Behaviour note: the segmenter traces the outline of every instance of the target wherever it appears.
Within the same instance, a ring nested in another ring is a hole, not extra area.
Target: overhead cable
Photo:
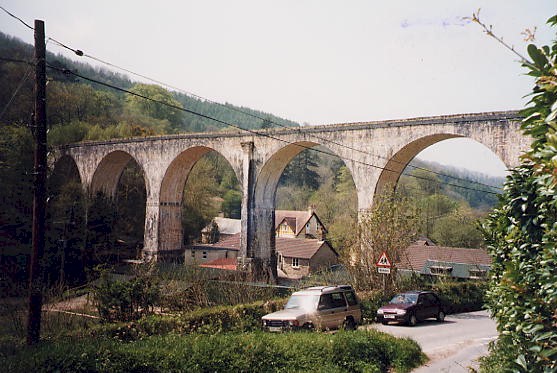
[[[91,82],[128,94],[166,106],[178,110],[198,116],[236,129],[250,133],[256,136],[265,137],[273,139],[290,145],[294,145],[299,147],[323,154],[336,157],[336,154],[327,152],[323,150],[300,144],[294,143],[288,141],[272,135],[268,133],[247,129],[229,122],[176,105],[159,100],[107,83],[91,78],[85,76],[81,74],[68,69],[47,64],[47,67]],[[344,159],[370,167],[395,173],[400,173],[394,170],[349,158],[344,158]],[[445,185],[497,195],[498,193],[492,191],[473,188],[451,183],[444,183]],[[415,175],[407,175],[411,177],[424,180],[431,181],[431,179]]]

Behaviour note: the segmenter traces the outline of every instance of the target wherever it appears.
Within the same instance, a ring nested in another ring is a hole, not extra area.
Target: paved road
[[[469,372],[468,366],[477,368],[476,358],[487,354],[487,346],[489,342],[497,338],[496,323],[491,319],[486,311],[477,311],[479,312],[466,313],[446,316],[445,322],[441,323],[434,320],[427,320],[414,327],[374,324],[373,328],[401,337],[410,337],[418,342],[430,360],[425,366],[413,371],[417,373],[434,372],[448,372],[452,373]]]

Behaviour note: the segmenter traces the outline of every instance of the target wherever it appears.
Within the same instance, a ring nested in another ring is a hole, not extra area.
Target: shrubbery
[[[171,332],[181,334],[197,333],[214,334],[229,332],[247,332],[261,329],[261,317],[268,313],[281,309],[285,303],[285,299],[272,301],[260,302],[245,305],[227,306],[220,306],[208,308],[203,308],[181,314],[169,316],[163,315],[153,315],[144,317],[136,321],[125,323],[115,323],[100,326],[92,330],[93,336],[106,336],[122,340],[136,340],[147,336],[164,334]]]
[[[127,280],[117,280],[111,279],[108,271],[102,270],[96,284],[93,288],[93,295],[94,303],[102,320],[107,321],[127,321],[137,319],[144,315],[152,313],[153,309],[159,298],[160,292],[158,287],[151,276],[147,273],[137,273],[135,277]]]
[[[532,44],[527,47],[530,60],[523,59],[523,65],[536,80],[528,107],[520,113],[525,117],[522,124],[523,133],[533,139],[530,150],[521,156],[521,164],[512,170],[506,181],[500,205],[490,216],[483,228],[488,248],[493,258],[491,284],[487,297],[500,334],[505,336],[492,346],[494,355],[486,360],[484,370],[527,372],[557,372],[557,187],[557,40],[550,46],[538,47]],[[547,21],[553,27],[557,26],[557,15]],[[481,23],[475,14],[474,19],[493,35],[491,28]]]
[[[294,333],[274,334],[258,332],[254,333],[231,333],[219,335],[205,335],[197,334],[186,336],[171,335],[151,337],[131,343],[123,343],[108,339],[73,340],[56,343],[44,343],[5,359],[3,368],[11,372],[42,372],[61,371],[84,372],[264,372],[291,371],[348,372],[407,372],[423,363],[425,357],[416,343],[407,339],[398,339],[389,335],[373,331],[357,331],[332,334],[318,333]]]

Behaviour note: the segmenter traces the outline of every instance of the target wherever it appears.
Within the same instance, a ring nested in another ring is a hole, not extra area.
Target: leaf
[[[526,371],[528,371],[527,363],[524,355],[522,354],[520,355],[519,355],[515,361],[515,363],[522,367]]]
[[[527,48],[528,53],[534,62],[536,66],[543,69],[544,67],[547,63],[547,59],[543,54],[538,48],[537,46],[533,44],[529,44]]]

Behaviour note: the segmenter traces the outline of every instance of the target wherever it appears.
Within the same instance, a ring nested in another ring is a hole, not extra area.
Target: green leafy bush
[[[313,372],[407,372],[423,363],[425,358],[417,344],[410,340],[397,338],[375,331],[344,332],[334,334],[318,333],[295,333],[273,334],[260,332],[250,333],[232,333],[212,335],[194,334],[186,336],[171,335],[150,337],[137,342],[125,343],[108,339],[66,340],[58,343],[46,342],[5,358],[3,367],[9,372],[42,372],[61,371],[84,372],[254,372],[304,371]]]
[[[520,166],[516,167],[507,178],[500,205],[490,216],[484,225],[484,235],[493,258],[491,284],[487,295],[490,307],[497,322],[498,329],[502,337],[497,344],[492,345],[493,356],[484,360],[484,369],[489,370],[498,365],[500,370],[523,372],[557,372],[557,171],[557,40],[551,47],[546,46],[539,48],[530,44],[527,49],[531,60],[523,59],[523,66],[529,70],[528,75],[535,77],[536,83],[528,106],[522,113],[525,118],[522,125],[523,133],[533,139],[530,151],[522,156]],[[547,22],[553,26],[557,26],[557,15]],[[475,21],[486,27],[474,16]]]
[[[487,288],[487,283],[480,281],[468,281],[466,282],[442,282],[436,283],[431,286],[431,290],[435,291],[439,295],[445,306],[447,313],[456,313],[477,311],[483,309],[486,303],[485,296]]]
[[[118,280],[112,279],[107,271],[101,271],[101,275],[93,289],[93,300],[96,307],[102,320],[110,322],[115,321],[126,321],[138,319],[142,316],[153,312],[153,308],[159,297],[159,288],[150,275],[142,273],[128,280]]]
[[[165,315],[152,315],[127,323],[118,323],[101,325],[92,330],[93,336],[105,336],[121,340],[136,340],[148,336],[165,334],[171,332],[181,334],[199,333],[206,334],[215,334],[233,331],[243,332],[261,330],[261,317],[268,313],[281,309],[285,303],[285,299],[271,301],[259,302],[243,305],[204,308],[182,314],[169,316]]]

